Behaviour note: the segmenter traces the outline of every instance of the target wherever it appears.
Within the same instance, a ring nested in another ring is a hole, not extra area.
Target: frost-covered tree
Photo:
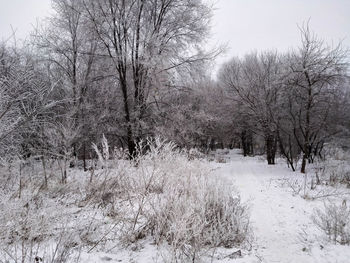
[[[293,132],[294,138],[303,154],[302,161],[301,172],[305,174],[307,161],[311,162],[313,157],[330,134],[327,130],[327,126],[330,122],[332,108],[336,105],[338,97],[338,90],[344,81],[345,76],[347,72],[347,65],[346,61],[347,53],[340,45],[333,47],[327,45],[310,31],[308,24],[301,29],[302,44],[299,49],[290,53],[288,56],[286,87],[284,95],[287,100],[285,106],[288,110],[289,120]]]
[[[278,107],[280,102],[279,98],[281,93],[281,69],[279,55],[275,52],[266,52],[260,54],[254,53],[247,55],[242,59],[234,58],[223,66],[220,72],[219,79],[219,83],[225,90],[231,100],[237,106],[236,110],[244,117],[239,123],[243,127],[241,136],[243,146],[245,146],[249,130],[262,135],[265,141],[266,152],[268,164],[275,164],[275,155],[277,147],[277,139],[279,115]]]
[[[51,84],[41,72],[36,69],[35,60],[32,59],[31,55],[22,50],[7,48],[4,43],[0,48],[0,158],[24,157],[31,153],[31,149],[37,137],[36,134],[37,128],[46,121],[46,117],[56,104],[56,101],[51,100],[50,96],[51,88]]]
[[[102,78],[102,71],[97,70],[96,62],[97,60],[96,55],[97,43],[86,27],[86,18],[82,1],[65,0],[61,1],[53,0],[52,5],[54,12],[53,16],[47,18],[45,26],[37,29],[34,35],[34,42],[40,53],[41,58],[47,65],[48,74],[52,80],[61,83],[59,88],[61,95],[61,99],[65,101],[65,111],[60,113],[65,117],[55,120],[62,123],[69,119],[77,137],[72,142],[72,146],[74,155],[80,154],[84,161],[85,169],[86,149],[86,145],[92,143],[87,139],[90,135],[88,123],[90,122],[88,114],[89,102],[88,94],[95,85],[97,81]]]
[[[115,74],[115,88],[120,93],[123,112],[125,137],[131,157],[135,152],[135,141],[147,135],[151,131],[146,127],[150,125],[152,108],[158,95],[159,89],[171,86],[177,78],[178,74],[177,69],[186,67],[207,57],[198,49],[208,34],[208,25],[210,18],[211,10],[202,0],[153,0],[149,1],[139,0],[128,1],[122,0],[110,0],[94,1],[84,0],[84,5],[89,21],[90,31],[95,33],[96,39],[98,39],[102,54],[109,57]]]
[[[180,146],[186,148],[199,148],[205,151],[211,149],[213,150],[215,142],[222,141],[217,139],[220,138],[220,130],[217,124],[221,118],[216,115],[216,99],[219,97],[215,93],[215,83],[209,79],[203,79],[188,86],[185,91],[175,93],[172,92],[162,99],[162,103],[160,103],[159,108],[161,113],[158,119],[156,129],[157,133],[175,142]]]

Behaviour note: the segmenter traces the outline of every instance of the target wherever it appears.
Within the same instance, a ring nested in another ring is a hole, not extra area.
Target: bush
[[[350,243],[350,209],[347,207],[345,199],[342,205],[338,206],[333,203],[325,204],[325,210],[316,209],[312,218],[317,227],[324,231],[330,240],[335,243],[339,243],[343,245],[347,244],[348,246]]]
[[[241,203],[240,199],[232,185],[211,177],[209,168],[204,160],[191,160],[185,152],[178,150],[174,144],[157,139],[153,142],[147,142],[148,154],[138,156],[137,161],[138,165],[137,174],[142,178],[138,186],[139,200],[139,208],[135,216],[134,235],[142,237],[151,234],[157,244],[168,242],[172,251],[173,261],[185,258],[193,260],[200,256],[201,252],[207,248],[212,248],[220,246],[229,247],[240,244],[246,240],[249,229],[249,219],[247,207]]]
[[[214,248],[219,246],[230,247],[240,244],[246,240],[249,230],[249,219],[247,207],[241,203],[240,199],[232,185],[211,176],[208,162],[203,159],[194,159],[192,153],[187,153],[177,148],[175,144],[158,139],[140,142],[138,146],[139,155],[131,163],[119,162],[116,169],[110,171],[110,179],[103,181],[103,189],[109,189],[109,195],[114,197],[114,202],[118,207],[111,208],[121,214],[126,215],[123,221],[123,240],[127,245],[147,236],[152,236],[157,245],[166,245],[171,252],[171,261],[178,260],[182,262],[189,260],[193,261],[199,258],[203,252],[210,248]],[[115,200],[127,200],[127,206]],[[99,188],[98,184],[94,183],[95,187]]]
[[[338,184],[343,184],[350,188],[350,166],[348,161],[332,159],[330,157],[327,161],[320,160],[316,160],[313,166],[316,178],[317,184],[325,184],[329,185],[334,186]]]
[[[25,241],[1,247],[0,250],[0,262],[27,263],[45,262],[56,263],[75,262],[79,262],[80,255],[80,251],[74,251],[74,247],[71,246],[70,236],[63,236],[67,233],[62,232],[58,240],[56,240],[50,244],[46,244],[45,246],[40,246],[40,243]]]
[[[92,174],[76,170],[70,172],[66,184],[62,184],[56,177],[53,169],[50,183],[45,189],[41,188],[43,180],[41,174],[32,172],[23,185],[20,196],[17,192],[19,184],[12,188],[8,186],[0,192],[0,240],[0,259],[12,257],[24,262],[33,262],[33,256],[38,255],[46,260],[51,257],[46,251],[47,245],[59,240],[54,258],[59,262],[63,262],[75,254],[78,249],[86,248],[90,252],[94,250],[105,250],[106,246],[115,247],[117,242],[128,246],[137,247],[143,243],[137,243],[139,239],[150,238],[162,249],[166,248],[166,257],[172,262],[196,262],[205,254],[216,247],[230,247],[242,244],[247,239],[249,232],[249,222],[248,209],[241,201],[233,186],[211,175],[211,168],[207,160],[194,158],[171,142],[165,142],[160,138],[139,143],[137,156],[131,161],[109,154],[108,142],[104,139],[102,143],[103,147],[99,154],[100,164]],[[95,151],[100,151],[96,145]]]

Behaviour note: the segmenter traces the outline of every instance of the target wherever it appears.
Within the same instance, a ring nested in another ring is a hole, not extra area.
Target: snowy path
[[[326,247],[317,236],[321,233],[315,228],[310,217],[315,206],[315,202],[305,200],[298,196],[293,196],[290,190],[281,186],[281,179],[288,177],[295,176],[295,173],[290,172],[284,165],[268,166],[265,162],[260,161],[256,158],[244,158],[236,152],[231,152],[229,162],[225,164],[218,170],[218,174],[233,182],[240,192],[243,201],[249,201],[251,209],[251,221],[254,234],[253,251],[254,259],[250,258],[239,262],[261,262],[272,263],[277,262],[282,263],[286,262],[290,263],[315,262],[350,262],[349,252],[344,254],[344,247],[338,246]],[[340,248],[344,257],[339,257],[336,253]]]

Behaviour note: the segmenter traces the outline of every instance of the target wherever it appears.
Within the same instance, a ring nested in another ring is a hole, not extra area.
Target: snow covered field
[[[229,154],[220,154],[220,159],[227,161],[223,163],[211,162],[216,176],[224,177],[228,182],[232,182],[239,191],[243,201],[249,203],[251,214],[251,221],[253,236],[250,246],[245,246],[241,251],[242,257],[229,257],[239,249],[219,249],[213,258],[207,258],[207,262],[268,263],[345,263],[350,262],[350,246],[333,245],[321,230],[317,228],[311,218],[316,207],[323,209],[325,203],[330,198],[335,202],[341,202],[345,199],[349,200],[348,195],[349,191],[343,191],[340,196],[326,198],[318,198],[314,200],[305,199],[300,195],[296,195],[295,190],[286,183],[290,181],[304,183],[304,175],[294,172],[287,168],[285,163],[281,161],[276,166],[267,166],[265,160],[257,157],[244,157],[240,154],[240,150],[231,150]],[[138,252],[122,251],[117,255],[106,254],[83,255],[84,261],[93,263],[107,258],[122,262],[140,262],[145,263],[162,262],[159,252],[149,245]]]
[[[239,191],[243,201],[248,202],[250,206],[253,235],[251,246],[242,250],[242,257],[229,257],[239,248],[230,250],[224,249],[218,250],[214,258],[208,258],[206,262],[275,263],[336,263],[346,263],[350,261],[350,246],[335,245],[328,241],[324,233],[316,227],[312,220],[312,215],[316,207],[323,208],[323,203],[328,200],[324,198],[313,200],[308,200],[299,195],[295,195],[295,190],[284,182],[296,180],[302,184],[305,176],[297,172],[293,172],[286,167],[285,163],[280,163],[274,166],[267,166],[265,161],[256,157],[244,157],[240,154],[240,150],[233,150],[228,154],[221,154],[220,158],[227,161],[223,163],[211,162],[216,176],[223,177],[234,184]],[[152,246],[148,245],[139,252],[121,251],[119,255],[105,254],[82,255],[85,262],[98,262],[104,259],[113,259],[122,262],[140,262],[144,263],[161,262],[161,254]],[[340,202],[348,197],[349,191],[336,198]]]
[[[244,204],[249,206],[251,230],[249,236],[241,246],[230,248],[217,248],[202,256],[199,262],[210,262],[271,263],[275,262],[288,263],[334,263],[345,263],[350,261],[350,247],[346,245],[336,245],[330,241],[324,232],[317,227],[312,218],[316,208],[324,210],[324,203],[331,201],[337,204],[348,203],[350,190],[343,186],[333,186],[317,185],[312,191],[308,183],[313,177],[312,168],[306,178],[298,172],[292,172],[281,159],[277,165],[268,166],[262,157],[242,157],[240,150],[218,151],[211,162],[206,162],[212,172],[211,177],[216,177],[218,182],[222,181],[233,185],[238,191]],[[35,240],[55,234],[49,230],[66,223],[67,230],[74,229],[74,235],[63,236],[62,239],[71,239],[67,244],[75,246],[85,240],[85,246],[78,251],[74,251],[72,259],[66,262],[138,262],[142,263],[165,262],[170,262],[167,252],[163,247],[156,246],[153,239],[149,237],[141,238],[127,246],[123,246],[113,238],[118,234],[115,222],[120,222],[116,219],[123,215],[115,215],[116,210],[108,208],[109,204],[101,204],[107,208],[94,205],[91,200],[82,202],[76,200],[88,200],[86,194],[94,190],[93,185],[86,189],[78,187],[87,183],[81,179],[84,174],[78,173],[68,179],[70,183],[68,188],[57,186],[49,193],[49,200],[39,196],[43,207],[39,215],[27,216],[35,223],[30,232],[41,233]],[[11,197],[9,201],[2,202],[2,218],[7,219],[4,211],[12,211],[13,216],[18,215],[21,210],[22,203]],[[179,170],[185,173],[188,169],[193,172],[201,166],[195,161],[189,161],[186,167]],[[0,256],[0,262],[16,262],[5,249]],[[13,224],[10,219],[5,225],[1,224],[2,230]],[[55,253],[55,244],[51,244],[48,253]],[[36,253],[44,257],[43,250],[38,249]],[[18,235],[24,229],[16,229],[14,233]],[[24,200],[30,194],[24,191]],[[173,170],[179,169],[174,162]],[[80,193],[73,189],[79,189]]]

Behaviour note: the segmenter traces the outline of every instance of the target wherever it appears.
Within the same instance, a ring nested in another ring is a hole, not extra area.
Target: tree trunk
[[[312,85],[311,85],[309,76],[307,72],[305,72],[306,79],[308,80],[308,101],[306,107],[306,121],[305,126],[303,152],[303,157],[301,169],[301,173],[305,173],[306,171],[306,164],[309,159],[310,153],[310,124],[312,101]]]
[[[214,151],[215,149],[215,139],[213,138],[210,139],[209,147],[211,151]]]
[[[303,157],[301,169],[301,173],[305,173],[306,169],[306,159],[304,154]]]
[[[133,138],[132,131],[132,129],[129,124],[128,126],[127,137],[127,142],[129,154],[129,158],[132,159],[136,156],[136,146],[135,142]]]
[[[241,132],[241,142],[243,151],[243,155],[245,156],[252,155],[253,153],[253,141],[251,132],[245,130]]]
[[[304,152],[303,156],[301,169],[301,173],[305,173],[306,171],[306,166],[307,160],[308,158],[306,154]]]
[[[48,181],[46,169],[46,163],[44,155],[44,152],[42,156],[41,160],[42,158],[42,162],[44,177],[44,185],[45,189],[46,189],[48,185]]]
[[[221,149],[224,149],[225,147],[224,142],[221,140],[220,146],[221,144]]]
[[[289,168],[289,164],[293,172],[295,171],[293,154],[292,150],[292,146],[291,139],[290,135],[288,135],[288,141],[289,145],[287,147],[287,151],[284,144],[285,143],[282,139],[278,131],[277,135],[278,143],[280,151],[281,154],[285,157],[287,161],[288,166]]]
[[[86,144],[84,141],[83,146],[83,167],[84,171],[87,171],[86,160]]]
[[[274,135],[270,134],[266,136],[266,147],[267,161],[269,165],[274,165],[275,163],[276,144],[276,140]]]
[[[245,130],[241,132],[241,142],[243,151],[243,155],[246,157],[248,154],[247,139],[247,133]]]
[[[22,178],[22,164],[20,164],[20,171],[19,186],[19,192],[18,197],[21,198],[22,189],[23,185]]]

